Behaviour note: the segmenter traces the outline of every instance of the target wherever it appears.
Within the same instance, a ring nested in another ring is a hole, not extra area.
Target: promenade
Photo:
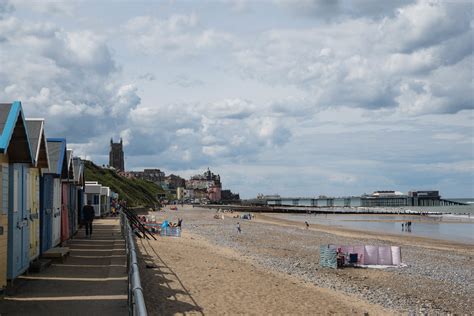
[[[76,236],[65,245],[70,248],[70,255],[62,262],[53,262],[51,266],[40,273],[31,273],[23,275],[16,279],[4,298],[0,300],[0,315],[97,315],[124,315],[128,314],[127,305],[127,282],[125,242],[120,232],[120,223],[118,219],[100,219],[94,221],[94,231],[91,239],[87,239],[83,229],[79,230]]]

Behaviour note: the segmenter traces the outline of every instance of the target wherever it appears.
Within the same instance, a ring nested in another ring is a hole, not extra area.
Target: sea
[[[466,244],[474,244],[474,214],[464,212],[462,214],[451,214],[420,216],[418,215],[378,215],[356,214],[290,214],[286,213],[270,214],[274,217],[303,223],[306,221],[310,224],[317,224],[363,231],[367,231],[400,235],[424,237],[441,240],[458,242]],[[412,221],[411,231],[402,230],[402,224],[408,221]]]

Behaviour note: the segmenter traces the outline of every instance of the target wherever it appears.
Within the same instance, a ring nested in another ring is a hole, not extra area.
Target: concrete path
[[[91,239],[86,239],[84,230],[79,231],[75,237],[66,244],[71,250],[70,255],[63,263],[53,262],[52,266],[39,273],[32,273],[24,275],[16,279],[4,299],[0,299],[0,316],[13,315],[109,315],[127,315],[127,282],[125,242],[120,233],[120,224],[118,219],[101,219],[94,221],[93,227],[94,231]]]

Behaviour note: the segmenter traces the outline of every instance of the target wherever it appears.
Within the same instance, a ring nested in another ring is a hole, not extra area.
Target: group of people
[[[182,218],[178,218],[178,222],[174,223],[172,222],[168,222],[168,226],[171,227],[177,227],[181,228],[183,219]]]
[[[405,222],[401,224],[402,228],[402,231],[412,232],[411,231],[412,222],[410,221],[406,222]]]

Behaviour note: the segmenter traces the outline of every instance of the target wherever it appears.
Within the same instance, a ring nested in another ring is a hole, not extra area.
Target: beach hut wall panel
[[[62,190],[61,201],[61,243],[69,238],[69,201],[69,184],[66,182],[62,182],[61,186]]]
[[[4,163],[8,160],[4,154],[0,154],[0,162],[2,162],[0,168],[0,289],[5,288],[7,284],[7,260],[8,238],[8,205],[9,183],[9,167],[7,163]]]
[[[101,188],[100,203],[100,208],[101,212],[100,216],[103,216],[109,213],[110,213],[110,189],[111,188],[102,186]]]
[[[76,186],[72,183],[71,182],[68,186],[68,207],[69,211],[68,215],[69,225],[69,235],[70,237],[74,235],[77,229],[77,218],[76,197]]]
[[[8,279],[13,279],[25,272],[29,266],[29,208],[29,186],[28,182],[29,170],[29,165],[18,163],[10,164],[9,173],[9,185],[10,189],[9,196],[9,220],[8,249],[8,268],[7,275]]]
[[[41,177],[40,186],[40,196],[41,194],[40,203],[40,246],[40,253],[43,253],[52,247],[52,240],[53,210],[53,206],[54,176],[51,174],[45,174]]]
[[[84,204],[84,164],[82,160],[77,157],[73,157],[74,179],[75,189],[74,193],[75,199],[75,203],[74,210],[75,208],[76,223],[77,227],[82,221],[82,208]]]
[[[52,247],[57,246],[61,241],[61,192],[62,194],[61,185],[61,178],[53,178],[53,206],[52,229]]]
[[[40,183],[39,176],[40,170],[37,168],[29,168],[28,180],[29,190],[29,208],[30,212],[29,217],[29,234],[30,238],[29,243],[29,251],[30,261],[34,260],[39,256],[40,240],[40,225],[39,214],[40,192]]]

